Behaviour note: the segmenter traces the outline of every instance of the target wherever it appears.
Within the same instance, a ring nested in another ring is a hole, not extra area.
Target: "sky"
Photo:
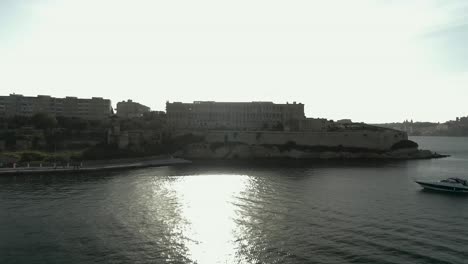
[[[395,122],[411,119],[421,121],[443,122],[468,115],[468,11],[468,1],[464,0],[316,0],[239,0],[235,1],[135,0],[0,0],[0,95],[14,93],[32,96],[47,94],[54,96],[102,97],[111,99],[114,106],[119,101],[131,99],[157,110],[164,110],[166,101],[272,101],[277,103],[296,102],[304,103],[306,116],[333,119],[349,118],[354,121],[374,123]]]

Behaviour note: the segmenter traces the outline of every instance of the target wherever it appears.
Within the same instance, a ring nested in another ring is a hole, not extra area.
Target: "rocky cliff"
[[[338,149],[318,147],[289,146],[259,145],[250,145],[234,143],[235,144],[225,144],[217,145],[202,143],[188,144],[183,150],[178,151],[175,155],[190,159],[250,159],[273,158],[313,159],[424,159],[445,157],[427,150],[420,150],[416,148],[407,148],[384,151],[375,151],[367,149],[348,149],[344,148]]]
[[[192,159],[233,159],[278,158],[313,159],[364,159],[368,158],[375,159],[420,159],[433,158],[442,156],[430,151],[418,150],[418,144],[409,140],[406,133],[400,131],[370,126],[358,126],[353,128],[349,128],[336,131],[307,132],[241,131],[215,131],[211,130],[203,131],[179,131],[178,136],[181,140],[188,137],[196,140],[185,143],[175,154],[181,157]],[[179,141],[175,136],[175,142]]]

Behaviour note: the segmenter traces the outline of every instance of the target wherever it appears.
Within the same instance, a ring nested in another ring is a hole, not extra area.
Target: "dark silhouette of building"
[[[136,102],[134,102],[131,100],[126,100],[128,101],[124,101],[117,103],[117,116],[127,118],[131,118],[140,117],[144,115],[146,113],[150,112],[150,108],[146,106]]]
[[[45,113],[53,116],[74,117],[91,120],[96,119],[104,119],[109,117],[112,112],[111,102],[109,99],[105,99],[98,97],[93,97],[90,99],[85,99],[74,97],[57,98],[46,95],[39,95],[35,97],[24,96],[19,94],[11,94],[8,96],[0,96],[0,116],[32,116],[37,113]]]

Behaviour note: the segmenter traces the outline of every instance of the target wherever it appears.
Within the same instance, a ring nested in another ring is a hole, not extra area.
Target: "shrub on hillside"
[[[22,162],[39,161],[43,161],[46,157],[47,156],[43,153],[35,151],[25,151],[20,154],[20,161]]]
[[[35,128],[40,129],[49,129],[53,128],[57,126],[57,120],[55,119],[56,118],[45,113],[36,113],[38,114],[34,114],[31,118],[31,122],[34,126]]]
[[[412,148],[417,148],[419,147],[417,143],[413,141],[409,140],[402,140],[394,144],[391,148],[393,150],[405,149]]]

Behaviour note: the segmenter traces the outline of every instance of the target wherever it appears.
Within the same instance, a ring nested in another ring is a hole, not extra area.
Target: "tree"
[[[21,128],[21,127],[29,125],[31,120],[30,119],[29,117],[23,116],[15,116],[8,118],[6,122],[7,122],[7,127],[10,129],[14,129]]]
[[[31,121],[35,128],[40,129],[49,129],[53,128],[57,126],[57,121],[54,117],[50,116],[45,113],[38,113],[34,115],[33,115],[31,119]]]
[[[11,149],[15,147],[16,143],[16,136],[14,131],[7,131],[0,135],[1,137],[5,142],[5,146],[7,149]]]
[[[87,120],[81,118],[73,117],[57,117],[57,119],[59,127],[72,130],[85,130],[88,128],[89,124]]]

